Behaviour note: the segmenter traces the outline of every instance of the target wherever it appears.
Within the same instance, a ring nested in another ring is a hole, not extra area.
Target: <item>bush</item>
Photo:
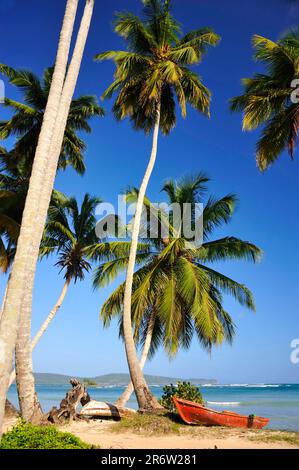
[[[84,385],[87,386],[91,387],[93,386],[97,386],[97,382],[93,380],[86,378],[84,378],[83,381]]]
[[[9,432],[5,433],[0,441],[0,449],[88,449],[93,447],[88,445],[72,434],[58,431],[54,426],[34,426],[21,420]]]
[[[163,387],[163,395],[159,401],[162,406],[172,412],[176,411],[172,398],[174,396],[183,399],[192,401],[201,404],[205,403],[199,389],[199,388],[189,382],[182,382],[178,381],[176,386],[172,384],[167,386]]]

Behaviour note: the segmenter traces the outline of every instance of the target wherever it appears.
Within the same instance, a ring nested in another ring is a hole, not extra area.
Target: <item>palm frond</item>
[[[243,259],[249,261],[257,262],[260,260],[262,253],[260,249],[255,245],[249,242],[241,240],[237,238],[233,237],[225,237],[225,238],[204,243],[197,251],[197,253],[193,256],[196,258],[198,253],[199,259],[204,261],[211,262],[228,260],[237,259]]]

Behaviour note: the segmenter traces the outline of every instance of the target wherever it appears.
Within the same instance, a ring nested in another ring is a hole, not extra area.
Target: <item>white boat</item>
[[[105,402],[101,402],[94,400],[92,400],[83,407],[79,413],[79,415],[84,416],[93,416],[108,417],[119,418],[127,415],[131,413],[135,413],[137,411],[129,408],[119,408],[113,404]]]

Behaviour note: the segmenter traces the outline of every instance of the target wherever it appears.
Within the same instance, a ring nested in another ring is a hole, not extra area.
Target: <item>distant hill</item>
[[[81,381],[85,380],[89,380],[95,382],[100,386],[118,386],[127,385],[129,381],[129,374],[109,374],[93,377],[86,377],[70,376],[58,374],[48,373],[35,373],[35,378],[36,384],[43,385],[60,385],[69,384],[70,378],[76,378]],[[149,385],[158,385],[162,386],[182,380],[190,382],[195,385],[208,384],[217,384],[217,380],[213,379],[197,378],[184,379],[176,377],[165,377],[161,376],[145,375],[146,380]]]

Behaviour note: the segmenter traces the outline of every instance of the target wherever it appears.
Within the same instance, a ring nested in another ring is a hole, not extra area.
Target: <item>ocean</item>
[[[233,384],[229,385],[204,385],[199,387],[206,403],[206,406],[219,410],[231,410],[238,413],[246,415],[253,414],[267,417],[271,420],[267,428],[296,431],[299,432],[299,384]],[[37,385],[36,387],[40,401],[44,411],[48,411],[53,406],[58,406],[60,402],[65,395],[70,386],[66,385]],[[110,386],[98,388],[92,387],[87,387],[92,399],[100,401],[115,402],[125,388],[121,387]],[[8,395],[9,400],[17,407],[17,395],[15,385],[11,385]],[[157,397],[161,397],[164,388],[158,386],[151,386],[152,391]],[[137,408],[135,396],[132,397],[127,406]]]

